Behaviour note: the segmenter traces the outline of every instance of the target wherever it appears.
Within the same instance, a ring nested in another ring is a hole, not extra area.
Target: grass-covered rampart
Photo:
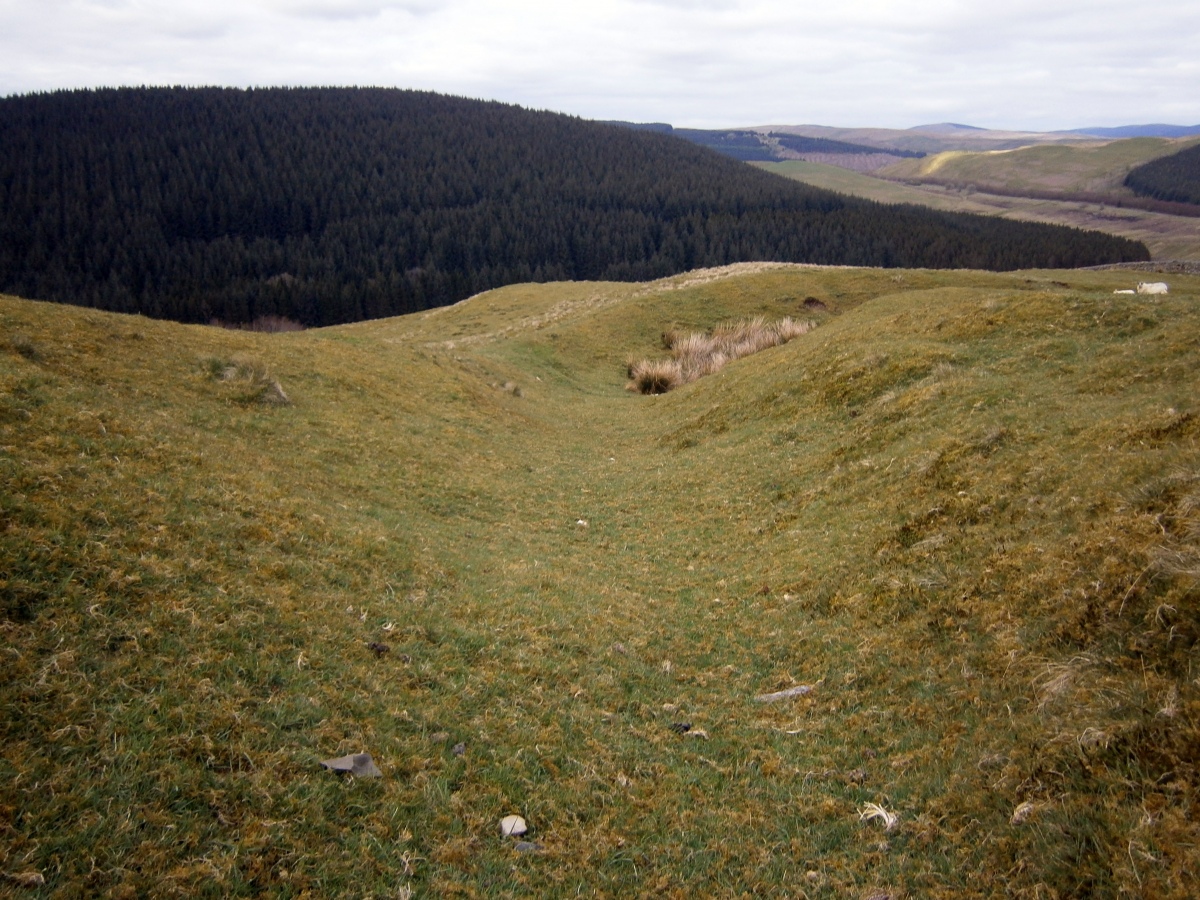
[[[0,891],[23,895],[536,896],[1189,896],[1197,868],[1197,556],[1200,489],[1196,388],[1200,279],[1174,276],[1166,299],[1112,295],[1130,279],[1116,272],[970,273],[750,267],[641,285],[583,284],[510,287],[428,315],[274,336],[177,325],[10,299],[0,300],[0,734]],[[660,397],[626,393],[624,359],[655,354],[664,330],[707,332],[724,320],[815,317],[821,327]],[[372,753],[385,777],[348,782],[317,761],[361,750]],[[515,812],[530,822],[526,853],[499,833],[500,818]],[[802,683],[812,692],[767,704],[754,698]],[[256,386],[277,383],[290,403],[268,402]]]

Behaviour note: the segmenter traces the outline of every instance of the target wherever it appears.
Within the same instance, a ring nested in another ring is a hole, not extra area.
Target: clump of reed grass
[[[233,386],[237,401],[244,403],[259,403],[267,405],[290,405],[291,401],[279,382],[260,359],[238,355],[232,358],[208,357],[202,360],[202,365],[211,379]]]
[[[627,388],[643,394],[661,394],[673,389],[684,383],[680,366],[676,360],[642,360],[630,363],[629,368],[630,383]]]
[[[797,321],[787,317],[769,324],[762,316],[749,319],[720,323],[710,333],[667,331],[662,336],[664,345],[671,355],[669,359],[632,361],[628,367],[629,379],[627,390],[643,394],[660,394],[717,372],[727,363],[785,343],[808,332],[814,327],[814,323]]]
[[[38,347],[28,335],[21,333],[17,333],[10,336],[7,342],[8,349],[30,361],[36,361],[40,359],[41,355]]]
[[[307,327],[302,323],[279,315],[266,315],[257,317],[253,321],[246,323],[231,323],[215,318],[210,320],[210,326],[231,330],[250,331],[260,333],[282,333],[304,331]]]

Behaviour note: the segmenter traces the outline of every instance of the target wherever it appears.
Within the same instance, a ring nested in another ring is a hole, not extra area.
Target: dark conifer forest
[[[747,162],[754,161],[773,162],[779,159],[773,148],[764,143],[757,132],[749,131],[724,131],[678,128],[669,132],[674,136],[715,151],[734,159]]]
[[[272,315],[318,326],[419,311],[509,283],[554,280],[646,280],[700,267],[755,260],[940,268],[1069,267],[1148,259],[1144,245],[1095,232],[883,205],[835,195],[763,172],[673,136],[494,103],[395,89],[229,89],[140,88],[56,92],[0,99],[0,292],[192,322],[245,322]]]
[[[1127,176],[1124,183],[1139,195],[1163,201],[1196,204],[1200,204],[1200,143],[1169,156],[1159,158],[1132,169]]]

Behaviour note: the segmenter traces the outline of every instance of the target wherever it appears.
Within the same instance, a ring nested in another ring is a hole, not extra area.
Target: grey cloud
[[[668,121],[678,125],[820,124],[902,126],[949,119],[994,127],[1044,128],[1131,123],[1148,119],[1200,123],[1200,66],[1193,59],[1200,40],[1200,5],[1193,0],[1145,0],[1137,10],[1118,0],[1017,0],[985,5],[969,0],[618,0],[567,5],[558,0],[162,0],[0,0],[0,93],[117,83],[298,84],[391,84],[496,99],[592,117]]]

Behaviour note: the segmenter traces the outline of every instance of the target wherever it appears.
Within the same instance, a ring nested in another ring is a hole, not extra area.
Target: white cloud
[[[425,15],[433,12],[445,5],[437,0],[293,0],[267,0],[262,6],[283,16],[329,20],[350,20],[376,18],[387,12],[399,12],[414,15]]]
[[[903,127],[948,119],[993,127],[1041,129],[1155,121],[1200,124],[1200,5],[1191,0],[1149,0],[1137,6],[1111,0],[1017,0],[989,5],[965,0],[802,0],[602,0],[569,4],[554,0],[141,0],[0,0],[0,93],[113,84],[363,84],[413,87],[509,101],[591,117],[663,121],[696,126],[817,123]]]

